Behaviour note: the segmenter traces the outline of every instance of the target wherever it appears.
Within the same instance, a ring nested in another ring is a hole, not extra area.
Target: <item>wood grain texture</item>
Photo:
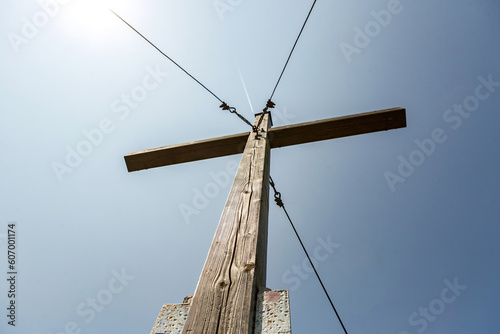
[[[271,148],[276,148],[306,143],[350,136],[406,127],[406,122],[405,109],[401,108],[392,108],[383,110],[365,113],[310,122],[274,128],[269,131],[271,144]]]
[[[125,156],[126,165],[129,172],[158,167],[188,162],[242,153],[249,134],[248,132],[239,134],[215,138],[215,139],[202,140],[145,150],[131,153]]]
[[[245,147],[239,167],[204,266],[193,298],[188,317],[182,334],[253,334],[255,318],[257,292],[265,287],[266,275],[266,265],[269,187],[268,181],[269,175],[270,148],[267,136],[268,116],[266,114],[260,126],[267,130],[256,138],[256,134],[252,132]]]
[[[405,109],[401,108],[388,109],[329,119],[273,128],[269,130],[269,137],[271,148],[276,148],[336,138],[406,127]],[[247,132],[228,136],[163,147],[131,153],[125,156],[125,160],[129,172],[187,162],[242,153],[249,134]]]

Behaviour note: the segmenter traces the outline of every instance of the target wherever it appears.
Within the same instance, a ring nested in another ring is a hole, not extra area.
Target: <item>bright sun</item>
[[[119,1],[107,0],[80,0],[72,2],[68,9],[67,14],[75,23],[84,25],[99,30],[105,29],[116,23],[113,19],[110,10],[119,5]]]
[[[116,18],[109,9],[118,10],[123,7],[126,1],[112,0],[74,0],[69,2],[66,4],[59,4],[58,13],[65,23],[72,34],[87,35],[97,37],[117,25]],[[39,0],[38,1],[47,3],[47,1]],[[53,3],[58,3],[60,2],[54,1]]]

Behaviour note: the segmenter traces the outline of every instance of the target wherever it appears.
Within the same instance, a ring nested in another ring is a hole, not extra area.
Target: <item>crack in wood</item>
[[[268,158],[270,148],[266,137],[267,133],[262,133],[260,138],[256,140],[255,135],[249,137],[234,182],[224,209],[197,287],[195,292],[183,333],[201,334],[232,333],[248,334],[253,333],[257,290],[265,279],[265,268],[258,267],[265,264],[259,249],[264,243],[262,239],[267,240],[267,209],[263,209],[263,196],[267,198],[262,180],[268,176],[269,165]],[[264,123],[267,128],[267,116]]]

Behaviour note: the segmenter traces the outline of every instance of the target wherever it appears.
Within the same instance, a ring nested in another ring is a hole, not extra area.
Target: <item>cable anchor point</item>
[[[266,107],[262,110],[265,114],[266,113],[271,109],[275,107],[275,103],[273,102],[269,99],[266,104]]]
[[[284,205],[284,204],[281,198],[281,194],[280,192],[276,192],[274,195],[275,199],[274,199],[276,203],[279,207],[283,207]]]

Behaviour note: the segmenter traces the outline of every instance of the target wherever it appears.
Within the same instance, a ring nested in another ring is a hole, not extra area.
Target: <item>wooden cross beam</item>
[[[383,110],[342,117],[333,118],[317,121],[269,129],[270,147],[275,148],[349,136],[406,127],[405,108],[392,108]],[[242,153],[249,134],[249,132],[239,134],[169,146],[135,152],[126,155],[125,160],[129,172],[158,167]]]
[[[270,129],[271,125],[269,114],[263,114],[258,133],[253,132],[132,153],[125,156],[128,170],[132,171],[244,152],[238,169],[191,303],[188,316],[182,334],[253,334],[254,330],[256,301],[258,291],[265,288],[266,280],[266,267],[270,154],[270,148],[286,146],[365,133],[394,129],[406,126],[405,110],[401,108],[390,109]],[[258,125],[261,116],[257,115],[254,125]]]

